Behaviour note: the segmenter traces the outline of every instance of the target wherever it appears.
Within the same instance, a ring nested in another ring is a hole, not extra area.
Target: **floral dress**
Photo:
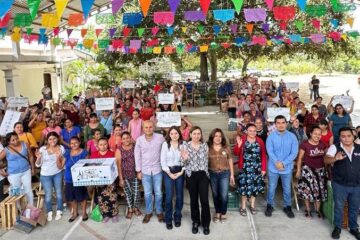
[[[246,140],[244,148],[244,163],[243,167],[240,171],[239,176],[239,193],[243,196],[251,197],[252,196],[256,197],[260,193],[264,193],[264,183],[263,178],[261,172],[262,167],[261,164],[261,159],[260,146],[258,142],[251,143]]]

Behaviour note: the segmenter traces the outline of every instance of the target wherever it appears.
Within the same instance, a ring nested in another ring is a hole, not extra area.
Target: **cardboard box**
[[[118,175],[116,160],[115,158],[102,158],[100,159],[81,159],[75,164],[71,167],[71,171],[73,183],[74,186],[91,186],[108,185],[114,182]]]
[[[14,225],[14,230],[24,233],[30,234],[29,233],[36,227],[28,223],[23,221],[20,219],[18,219]]]
[[[20,220],[29,224],[35,227],[39,224],[41,226],[45,226],[47,221],[47,215],[43,212],[41,212],[37,220],[36,221],[29,218],[23,217],[25,216],[20,216]]]

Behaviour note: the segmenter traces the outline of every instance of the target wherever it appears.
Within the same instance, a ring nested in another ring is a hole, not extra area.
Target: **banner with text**
[[[172,126],[180,126],[181,124],[181,117],[180,112],[158,112],[157,114],[156,112],[157,122],[158,120],[157,125],[159,127],[168,128]]]
[[[14,124],[19,121],[21,114],[20,112],[9,110],[7,110],[1,124],[0,129],[0,136],[4,136],[8,133],[12,132],[13,130]]]
[[[108,97],[110,98],[95,98],[95,102],[96,108],[97,111],[108,110],[112,110],[114,108],[114,104],[115,102],[113,97]]]
[[[268,115],[267,121],[270,122],[274,122],[275,117],[279,115],[283,115],[287,120],[288,122],[290,119],[290,109],[288,108],[267,108],[267,117]]]

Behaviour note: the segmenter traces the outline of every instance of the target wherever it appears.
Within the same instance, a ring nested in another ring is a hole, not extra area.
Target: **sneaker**
[[[57,209],[55,220],[60,220],[62,216],[62,211],[58,210]]]
[[[270,217],[272,216],[273,208],[270,204],[267,204],[266,211],[265,212],[265,216]]]
[[[52,217],[53,213],[52,212],[48,212],[47,216],[47,220],[48,222],[52,221]]]
[[[359,229],[350,229],[350,233],[358,240],[360,240],[360,234]]]
[[[335,227],[331,235],[333,239],[339,239],[340,237],[341,229],[337,227]]]
[[[284,211],[286,215],[290,218],[294,218],[295,216],[291,208],[291,206],[286,206],[288,207],[284,207],[283,211]]]

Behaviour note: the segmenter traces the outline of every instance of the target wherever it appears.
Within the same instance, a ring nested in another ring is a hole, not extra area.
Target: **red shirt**
[[[311,168],[320,168],[324,167],[324,161],[325,151],[327,147],[326,146],[321,140],[318,145],[314,145],[310,144],[308,140],[306,140],[300,145],[300,149],[304,150],[305,152],[303,160],[303,164],[308,166]]]
[[[153,90],[154,90],[156,96],[157,94],[161,89],[161,86],[159,85],[155,85]]]
[[[63,111],[66,115],[67,118],[71,120],[74,124],[75,125],[79,125],[80,121],[80,119],[79,112],[72,112],[68,110],[63,110]]]
[[[132,117],[132,113],[134,112],[135,108],[132,106],[131,106],[128,108],[127,109],[125,105],[122,106],[122,111],[124,111],[131,119]]]
[[[324,118],[320,113],[317,118],[316,120],[311,113],[307,115],[306,116],[304,122],[304,127],[306,127],[306,134],[308,134],[309,135],[311,131],[311,128],[316,125],[319,125],[320,121],[324,119]]]
[[[114,152],[113,152],[109,150],[103,155],[102,155],[98,152],[100,151],[98,151],[91,153],[90,158],[111,158],[115,157],[115,156]]]
[[[143,121],[150,120],[150,119],[153,115],[154,111],[154,109],[150,108],[142,108],[140,112],[140,117]]]
[[[326,135],[322,135],[320,140],[324,143],[325,143],[325,144],[327,148],[330,146],[329,142],[331,137],[333,137],[333,135],[331,131],[329,130],[328,130]]]

